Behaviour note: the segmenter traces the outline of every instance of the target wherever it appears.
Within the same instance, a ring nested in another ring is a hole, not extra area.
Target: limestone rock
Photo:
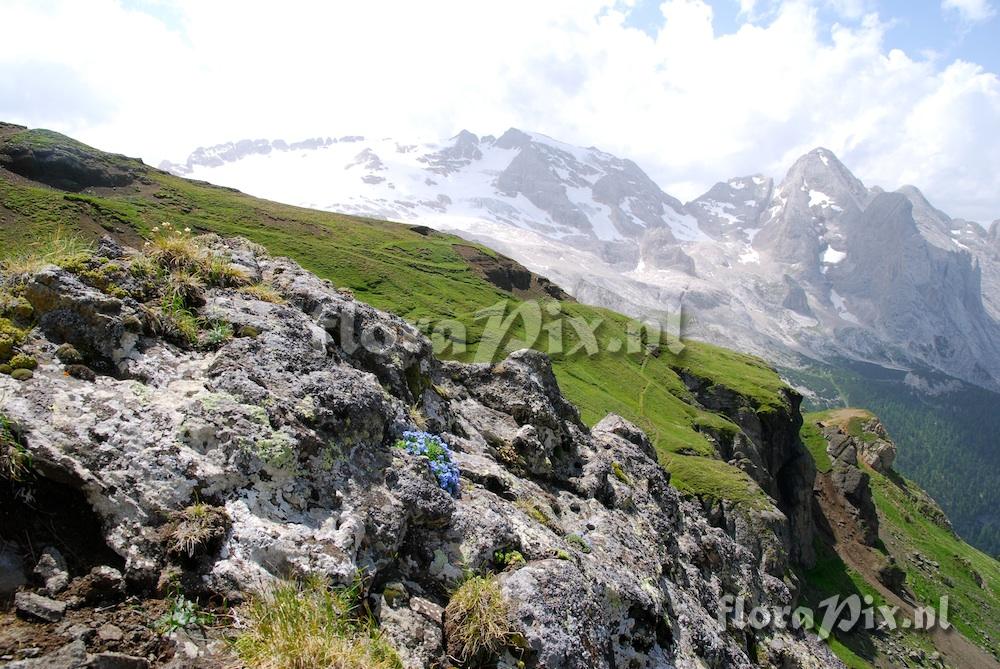
[[[14,603],[17,611],[31,618],[35,618],[49,622],[59,622],[65,614],[67,604],[30,592],[18,592],[15,596]]]

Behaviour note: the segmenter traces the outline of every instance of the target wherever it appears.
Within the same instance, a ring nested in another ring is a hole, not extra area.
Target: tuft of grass
[[[169,271],[185,270],[189,272],[196,273],[205,268],[208,259],[205,251],[187,231],[175,229],[169,222],[165,222],[153,228],[153,237],[144,247],[147,254],[155,264]]]
[[[253,598],[235,611],[241,633],[233,640],[233,647],[242,662],[250,669],[402,669],[402,664],[396,652],[379,632],[370,614],[359,607],[359,588],[332,589],[321,578],[311,578],[300,584],[281,582],[262,595]]]
[[[224,535],[229,524],[229,518],[224,510],[204,503],[196,503],[173,515],[168,526],[168,552],[178,555],[193,557],[198,553],[208,549],[212,543]]]
[[[185,306],[196,304],[200,301],[205,289],[205,283],[198,275],[186,269],[178,269],[171,273],[166,283],[164,299]]]
[[[286,301],[271,285],[264,283],[256,283],[258,284],[247,285],[240,288],[241,293],[249,297],[271,303],[278,304],[282,304]]]
[[[0,271],[16,281],[36,272],[46,265],[68,266],[80,264],[92,255],[93,245],[77,235],[67,232],[59,226],[53,233],[42,241],[27,243],[19,252],[0,261]]]
[[[165,295],[161,302],[160,311],[160,332],[165,336],[180,340],[192,346],[197,344],[199,340],[199,323],[197,318],[191,311],[187,309],[183,301],[176,298],[171,299]]]
[[[508,606],[502,595],[496,576],[491,574],[486,576],[473,576],[465,581],[452,595],[445,611],[445,629],[449,653],[457,660],[468,664],[493,659],[501,652],[513,635],[514,631],[508,618]]]
[[[30,475],[32,470],[32,460],[31,455],[17,439],[9,419],[0,413],[0,479],[5,479],[16,483],[25,481]]]
[[[211,255],[205,264],[204,271],[206,280],[209,285],[221,287],[241,287],[250,284],[250,278],[243,270],[235,266],[226,259],[216,255]]]

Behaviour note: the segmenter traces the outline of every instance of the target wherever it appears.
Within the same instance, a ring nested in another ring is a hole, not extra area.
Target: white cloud
[[[988,0],[942,0],[941,5],[942,9],[946,11],[956,11],[964,21],[971,23],[976,23],[989,20],[995,16],[995,11]]]
[[[819,144],[836,151],[864,180],[891,188],[905,182],[916,183],[945,212],[987,221],[1000,215],[1000,141],[991,130],[1000,126],[1000,81],[972,64],[931,62],[884,47],[885,25],[871,14],[834,29],[820,24],[815,7],[830,0],[792,0],[773,7],[764,18],[725,36],[713,33],[711,8],[699,0],[668,0],[662,4],[663,27],[653,36],[625,25],[629,5],[609,0],[513,0],[500,4],[445,0],[429,4],[400,0],[324,3],[287,0],[278,5],[245,1],[132,0],[127,7],[111,0],[83,3],[56,0],[48,4],[6,2],[0,5],[0,25],[15,25],[0,52],[0,82],[20,82],[0,89],[0,118],[61,129],[95,145],[152,160],[182,157],[195,146],[248,137],[299,138],[316,135],[362,134],[408,138],[449,136],[462,128],[495,135],[514,125],[633,158],[666,188],[685,198],[728,176],[761,171],[779,177],[797,155]],[[841,1],[843,12],[858,12],[867,2]],[[747,12],[768,3],[739,1]],[[45,72],[32,80],[25,72]]]

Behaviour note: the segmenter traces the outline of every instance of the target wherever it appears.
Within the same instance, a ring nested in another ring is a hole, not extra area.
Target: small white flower
[[[159,232],[159,226],[155,226],[152,228],[152,232]]]
[[[145,247],[149,247],[150,246],[150,242],[148,241],[146,241],[143,246]]]
[[[169,222],[163,222],[162,225],[165,228],[169,228],[171,227],[171,223]]]
[[[185,227],[184,230],[185,233],[189,233],[191,232],[191,228],[189,227]]]

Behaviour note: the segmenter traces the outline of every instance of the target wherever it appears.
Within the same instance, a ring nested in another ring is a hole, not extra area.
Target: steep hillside
[[[916,631],[903,627],[873,631],[836,632],[834,648],[849,666],[932,666],[981,667],[1000,666],[997,641],[1000,636],[1000,563],[957,538],[944,512],[918,485],[900,476],[893,468],[898,448],[875,415],[859,409],[837,409],[806,415],[801,435],[817,463],[816,496],[817,525],[820,529],[817,565],[805,572],[805,600],[816,603],[828,596],[854,593],[871,596],[880,605],[899,606],[899,625],[906,618],[912,621],[914,609],[929,606],[941,613],[943,598],[947,600],[948,618],[955,630]]]

